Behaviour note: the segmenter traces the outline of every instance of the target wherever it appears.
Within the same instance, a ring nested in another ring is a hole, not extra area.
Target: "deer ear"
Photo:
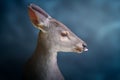
[[[48,26],[49,28],[49,22],[51,21],[49,21],[51,17],[42,9],[36,5],[34,4],[30,4],[28,8],[30,18],[34,26],[41,30],[42,32],[46,32],[45,28],[46,29]]]

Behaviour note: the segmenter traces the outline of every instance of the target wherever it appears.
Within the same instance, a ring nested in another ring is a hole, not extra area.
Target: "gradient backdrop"
[[[120,80],[120,0],[1,0],[0,3],[0,80],[22,80],[21,75],[22,77],[22,70],[23,66],[28,59],[32,54],[34,51],[35,47],[37,43],[37,37],[39,30],[33,27],[28,16],[27,5],[31,3],[34,3],[40,6],[53,17],[62,22],[67,26],[77,35],[85,41],[87,42],[89,51],[81,54],[67,53],[59,53],[58,58],[58,63],[61,70],[66,80]]]

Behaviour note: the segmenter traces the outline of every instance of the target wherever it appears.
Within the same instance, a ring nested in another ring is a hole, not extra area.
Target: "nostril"
[[[88,51],[87,46],[87,44],[82,44],[84,51]]]
[[[82,45],[85,49],[87,46],[86,44],[82,44]]]

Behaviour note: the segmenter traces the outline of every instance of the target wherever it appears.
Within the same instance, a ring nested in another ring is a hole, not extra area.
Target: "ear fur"
[[[46,32],[45,28],[48,27],[49,27],[49,22],[51,21],[49,21],[51,17],[42,9],[36,5],[34,4],[30,4],[28,7],[29,16],[31,21],[32,21],[32,24],[43,32]]]

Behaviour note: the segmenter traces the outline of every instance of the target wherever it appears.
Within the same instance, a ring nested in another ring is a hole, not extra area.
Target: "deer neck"
[[[58,67],[57,60],[57,51],[56,50],[52,48],[52,44],[51,47],[49,43],[49,45],[43,43],[48,43],[44,41],[46,40],[42,40],[38,39],[41,41],[38,41],[38,44],[34,55],[33,56],[34,59],[32,59],[36,61],[34,61],[36,66],[34,67],[38,70],[36,70],[38,74],[38,76],[41,75],[39,76],[43,75],[41,76],[46,80],[63,80],[63,78],[60,71]]]

